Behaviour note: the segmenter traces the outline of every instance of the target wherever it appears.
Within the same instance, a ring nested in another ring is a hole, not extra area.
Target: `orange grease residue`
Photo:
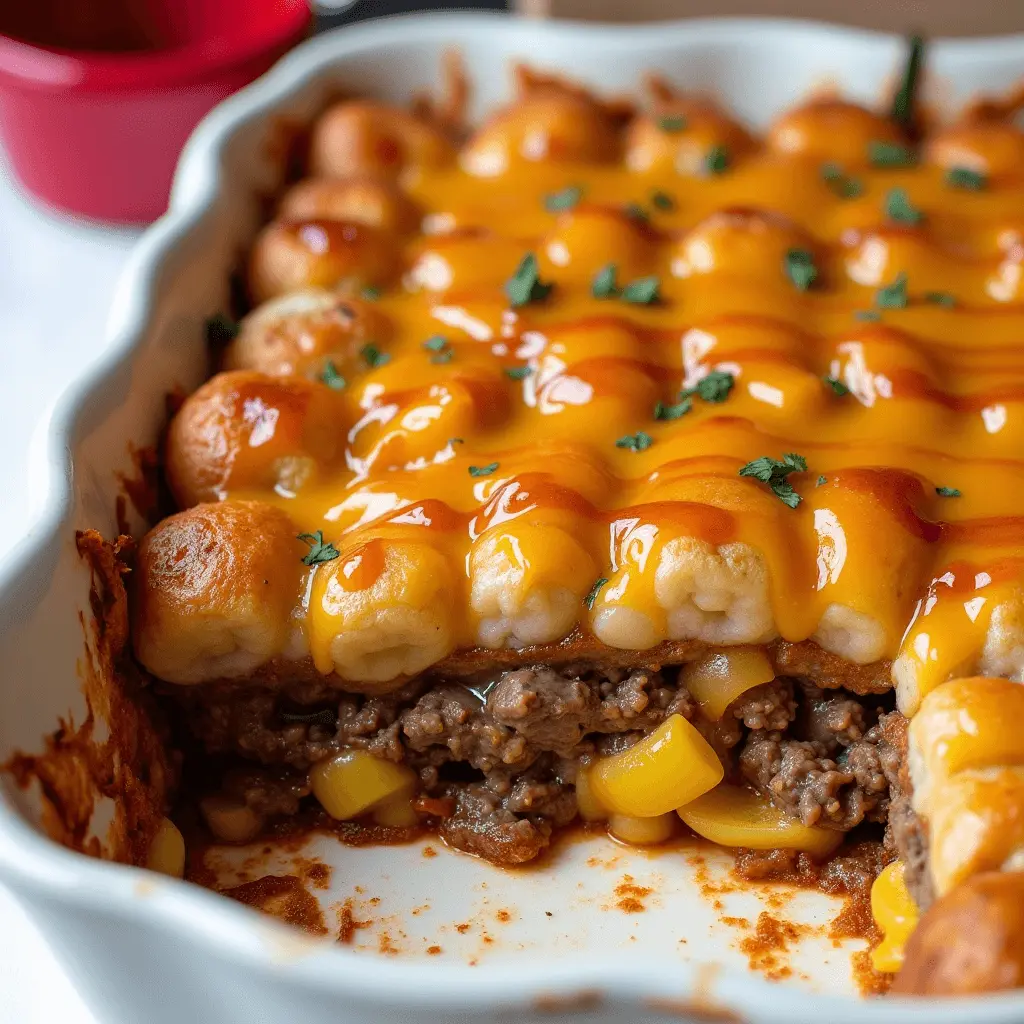
[[[652,894],[652,888],[635,884],[633,876],[626,874],[620,884],[616,886],[614,892],[616,899],[615,907],[625,913],[637,913],[644,912],[647,908],[643,900]]]
[[[384,955],[397,955],[401,953],[401,949],[394,944],[388,932],[381,932],[378,938],[378,952]]]
[[[495,916],[500,923],[507,923],[511,921],[512,917],[511,913],[508,910],[502,909],[497,911]]]
[[[428,955],[434,956],[439,955],[443,952],[442,947],[435,945],[431,945],[433,946],[428,947],[426,951]]]
[[[422,856],[429,859],[437,856],[437,850],[430,846],[425,846],[422,852]]]
[[[223,890],[223,894],[299,928],[313,935],[326,935],[328,930],[319,902],[305,887],[301,879],[291,875],[268,875],[259,879]]]
[[[336,941],[341,944],[352,944],[356,930],[371,927],[373,922],[369,920],[361,921],[355,920],[352,900],[347,898],[338,910],[339,927]]]
[[[464,934],[468,933],[471,927],[470,923],[463,923],[455,926],[458,933],[460,934]]]
[[[792,945],[814,930],[809,926],[796,924],[776,918],[767,912],[762,912],[758,918],[754,934],[743,939],[739,945],[740,950],[747,956],[750,969],[761,972],[770,980],[781,980],[792,975],[792,970],[784,961],[784,955],[789,952]]]

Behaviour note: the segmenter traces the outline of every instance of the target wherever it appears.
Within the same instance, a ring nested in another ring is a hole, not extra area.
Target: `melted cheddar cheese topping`
[[[249,281],[259,306],[226,356],[228,369],[190,399],[172,430],[168,474],[180,504],[229,499],[277,505],[313,543],[318,530],[339,556],[310,569],[299,616],[313,661],[325,673],[340,662],[339,634],[405,600],[419,617],[407,637],[431,635],[433,661],[459,648],[548,644],[580,628],[608,646],[646,649],[667,639],[696,638],[719,644],[811,639],[861,664],[892,658],[904,711],[957,671],[1020,672],[1013,635],[1024,582],[1024,135],[1000,106],[991,104],[912,145],[887,117],[837,100],[814,100],[784,114],[760,140],[716,108],[661,90],[648,111],[628,115],[585,94],[540,80],[458,147],[414,115],[360,102],[333,107],[313,132],[313,178],[294,188],[255,244]],[[411,670],[399,635],[394,656],[374,677]]]

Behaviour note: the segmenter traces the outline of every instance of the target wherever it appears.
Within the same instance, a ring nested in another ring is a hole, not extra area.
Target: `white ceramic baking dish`
[[[43,837],[36,793],[0,783],[0,879],[28,905],[104,1024],[182,1022],[457,1022],[510,1021],[569,1015],[586,1022],[739,1019],[758,1023],[806,1021],[1006,1024],[1024,1019],[1024,995],[1006,995],[962,1003],[863,1002],[850,996],[849,946],[837,951],[822,933],[793,954],[790,983],[773,985],[749,969],[721,915],[758,913],[758,894],[720,890],[709,899],[707,878],[720,878],[726,857],[672,851],[651,858],[598,841],[571,846],[549,865],[526,873],[506,872],[452,853],[424,859],[421,846],[356,851],[319,838],[313,852],[335,867],[330,897],[345,897],[359,880],[377,892],[377,933],[349,948],[312,939],[204,889],[73,853]],[[261,197],[274,189],[281,169],[273,140],[282,120],[306,120],[339,88],[399,101],[436,84],[443,50],[458,46],[473,82],[476,113],[502,98],[512,57],[562,71],[608,91],[635,87],[642,71],[656,68],[682,86],[711,91],[756,125],[821,83],[834,82],[855,98],[873,100],[899,64],[901,45],[896,38],[799,22],[709,21],[615,28],[439,14],[380,22],[324,36],[299,48],[264,78],[213,112],[195,133],[181,161],[168,214],[145,235],[116,294],[106,360],[66,394],[37,439],[30,489],[38,507],[37,525],[0,567],[0,763],[16,749],[38,750],[61,716],[82,720],[80,611],[88,613],[88,574],[76,554],[73,531],[91,526],[112,535],[119,473],[132,473],[128,444],[152,444],[164,418],[164,395],[174,386],[193,388],[204,371],[203,320],[226,305],[228,275],[256,226]],[[948,104],[1009,85],[1024,67],[1024,35],[1012,38],[935,43],[930,53],[930,90]],[[826,897],[803,893],[787,903],[794,918],[821,923],[835,910]],[[613,885],[627,873],[646,891],[644,915],[616,905]],[[384,926],[405,955],[368,954],[361,946],[385,947]],[[424,956],[431,935],[442,936],[443,955]],[[509,906],[507,933],[494,923]]]

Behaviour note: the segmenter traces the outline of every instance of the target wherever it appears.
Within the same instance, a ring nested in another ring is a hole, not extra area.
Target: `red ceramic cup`
[[[10,4],[0,2],[0,135],[13,169],[29,191],[55,208],[101,220],[126,223],[151,221],[165,211],[176,159],[190,132],[206,112],[225,97],[256,78],[305,33],[310,17],[308,0],[27,0]]]

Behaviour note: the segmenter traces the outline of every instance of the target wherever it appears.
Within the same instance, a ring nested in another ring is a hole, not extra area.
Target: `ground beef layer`
[[[592,759],[628,748],[674,713],[684,716],[703,734],[722,761],[729,779],[750,784],[802,823],[848,831],[864,821],[885,822],[889,811],[891,787],[899,772],[900,750],[891,740],[889,698],[822,688],[802,677],[781,677],[742,694],[716,723],[705,718],[679,678],[679,668],[631,669],[582,663],[497,670],[486,677],[423,677],[384,697],[321,692],[304,686],[268,690],[237,683],[169,689],[184,709],[184,720],[207,754],[240,758],[252,766],[232,773],[225,786],[263,815],[294,814],[308,794],[304,775],[311,765],[344,749],[358,748],[412,768],[419,774],[423,804],[439,817],[441,834],[451,845],[505,865],[531,860],[549,843],[552,831],[577,817],[575,781],[578,768]]]

